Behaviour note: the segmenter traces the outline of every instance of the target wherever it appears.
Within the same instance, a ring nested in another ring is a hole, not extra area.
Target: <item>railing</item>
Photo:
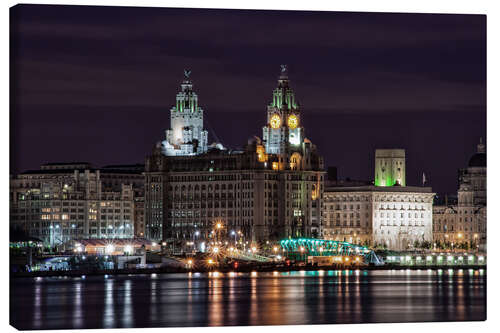
[[[250,261],[264,262],[268,262],[273,261],[273,259],[268,257],[263,256],[253,253],[246,253],[242,251],[234,250],[235,251],[231,251],[226,255],[229,257],[236,259]]]

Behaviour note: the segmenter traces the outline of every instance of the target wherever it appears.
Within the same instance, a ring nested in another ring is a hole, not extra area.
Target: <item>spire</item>
[[[484,138],[480,137],[480,141],[478,145],[477,146],[477,153],[485,153],[485,145],[483,143],[483,139]]]

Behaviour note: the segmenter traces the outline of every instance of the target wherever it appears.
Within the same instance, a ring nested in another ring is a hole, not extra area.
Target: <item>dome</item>
[[[475,153],[470,159],[468,165],[470,167],[486,167],[486,153]]]
[[[468,166],[471,167],[486,167],[486,151],[485,146],[483,143],[482,138],[480,138],[480,142],[477,146],[477,152],[470,158]]]

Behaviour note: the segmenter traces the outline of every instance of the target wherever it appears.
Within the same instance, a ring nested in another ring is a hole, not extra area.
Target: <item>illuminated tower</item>
[[[405,171],[405,149],[377,149],[375,155],[375,186],[406,186]]]
[[[304,141],[304,130],[301,124],[300,108],[295,99],[295,95],[293,91],[289,86],[288,74],[286,65],[281,65],[281,73],[278,80],[278,85],[273,94],[273,100],[267,108],[267,125],[263,127],[263,140],[265,143],[266,154],[289,154],[295,151],[301,152],[302,144]]]
[[[192,90],[193,86],[191,80],[189,79],[190,71],[184,70],[184,79],[181,85],[181,90],[176,97],[176,104],[171,110],[171,115],[170,128],[166,132],[166,139],[162,143],[162,150],[165,155],[170,156],[181,156],[201,154],[207,151],[208,132],[203,129],[203,110],[198,104],[198,95]]]

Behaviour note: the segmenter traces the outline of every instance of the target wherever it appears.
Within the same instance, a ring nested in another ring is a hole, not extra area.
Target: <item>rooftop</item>
[[[403,193],[433,193],[431,187],[406,186],[379,186],[370,185],[366,186],[333,186],[325,187],[325,192],[372,192]]]

